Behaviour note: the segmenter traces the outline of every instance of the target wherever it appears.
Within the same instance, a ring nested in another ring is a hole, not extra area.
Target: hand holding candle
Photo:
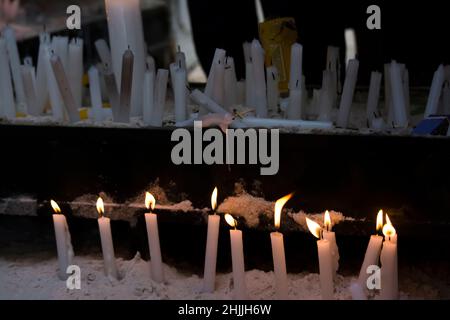
[[[159,237],[158,223],[157,219],[157,215],[152,212],[155,209],[156,201],[153,195],[147,192],[145,198],[145,205],[151,212],[145,214],[146,225],[147,229],[148,239],[149,244],[150,256],[151,278],[155,281],[160,283],[164,281],[164,277],[162,260]]]
[[[61,209],[55,201],[51,200],[51,205],[55,213],[53,215],[53,219],[57,248],[59,267],[58,275],[61,280],[67,280],[67,267],[71,265],[73,256],[73,248],[71,242],[71,238],[67,223],[65,216],[61,213]]]
[[[220,216],[216,215],[217,199],[218,190],[217,186],[213,191],[211,198],[211,204],[212,210],[214,214],[208,216],[208,227],[207,236],[206,253],[204,269],[203,290],[206,292],[214,292],[215,288],[216,267],[218,242],[220,221]]]

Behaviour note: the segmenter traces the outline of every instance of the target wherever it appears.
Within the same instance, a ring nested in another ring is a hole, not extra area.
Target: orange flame
[[[154,197],[151,193],[147,192],[146,191],[145,200],[145,205],[147,209],[151,209],[153,211],[155,209],[156,201]]]
[[[61,210],[58,204],[53,200],[50,201],[50,202],[53,209],[56,214],[61,213]]]
[[[383,227],[382,231],[385,237],[386,237],[389,239],[396,235],[396,231],[391,222],[387,214],[386,215],[386,223]]]
[[[330,214],[328,210],[326,210],[324,217],[324,226],[327,231],[331,231],[331,228],[332,226]]]
[[[377,213],[376,226],[376,230],[379,231],[383,229],[383,210],[379,210],[378,215]]]
[[[102,198],[100,197],[99,197],[96,204],[97,210],[100,218],[101,217],[102,217],[104,213],[104,203]]]
[[[225,214],[225,219],[228,224],[232,227],[235,228],[237,227],[237,221],[229,214]]]
[[[212,193],[211,198],[211,206],[213,211],[215,211],[216,207],[217,207],[217,203],[218,191],[217,187],[215,187]]]
[[[316,238],[320,238],[320,232],[321,228],[319,224],[308,218],[306,218],[306,220],[307,226],[309,230]]]
[[[282,210],[287,201],[292,198],[293,194],[294,193],[292,193],[283,197],[276,201],[274,211],[274,224],[276,228],[279,228],[280,227],[281,215]]]

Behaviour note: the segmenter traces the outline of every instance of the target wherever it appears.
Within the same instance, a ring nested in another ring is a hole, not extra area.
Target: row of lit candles
[[[354,299],[368,299],[367,283],[369,276],[367,272],[369,266],[377,265],[381,258],[381,299],[394,299],[398,297],[397,237],[396,231],[386,213],[386,223],[383,226],[383,213],[381,209],[377,216],[377,231],[382,231],[385,236],[377,235],[371,236],[357,282],[352,283],[350,290]],[[310,219],[306,218],[306,224],[311,233],[318,239],[317,243],[319,263],[321,295],[323,299],[334,299],[334,282],[339,264],[339,253],[335,234],[331,229],[332,224],[330,214],[326,211],[324,217],[324,229],[317,223]],[[211,200],[212,214],[208,216],[208,223],[203,285],[203,292],[215,292],[217,251],[219,232],[220,216],[216,214],[218,191],[216,187],[212,193]],[[248,299],[247,292],[242,235],[242,231],[237,229],[237,221],[229,214],[225,214],[224,218],[231,228],[230,233],[234,295],[235,299]],[[153,212],[157,201],[148,191],[145,196],[145,205],[149,212],[145,214],[145,218],[148,237],[150,256],[150,268],[152,280],[160,283],[165,281],[159,238],[157,215]],[[66,271],[72,260],[73,254],[67,222],[58,205],[55,201],[51,200],[51,204],[55,213],[53,217],[56,237],[59,265],[59,275],[62,280],[67,278]],[[288,285],[283,234],[276,230],[270,234],[274,268],[276,295],[278,299],[288,299]],[[119,275],[115,259],[113,243],[110,225],[110,219],[104,216],[104,203],[100,196],[96,205],[99,216],[98,220],[105,270],[106,275],[118,279]],[[280,228],[281,213],[284,206],[294,194],[289,194],[276,201],[274,209],[274,224],[277,230]]]

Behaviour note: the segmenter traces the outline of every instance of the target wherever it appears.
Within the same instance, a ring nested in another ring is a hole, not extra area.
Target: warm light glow
[[[147,209],[155,210],[156,201],[154,197],[151,193],[147,192],[146,191],[145,200],[145,205]]]
[[[102,217],[104,213],[104,206],[103,199],[100,197],[99,197],[96,204],[97,210],[99,214],[99,217]]]
[[[226,221],[231,227],[236,228],[237,224],[237,221],[229,214],[225,214],[225,219]]]
[[[383,210],[379,210],[378,215],[377,213],[376,225],[376,229],[377,231],[381,231],[383,227]]]
[[[394,236],[395,236],[396,232],[396,231],[391,222],[387,214],[386,215],[386,223],[383,227],[382,231],[385,237],[386,237],[389,239]]]
[[[288,200],[293,196],[293,193],[291,193],[276,201],[274,211],[274,224],[276,228],[280,228],[281,214],[283,207]]]
[[[218,191],[217,187],[215,187],[212,193],[211,198],[211,206],[213,211],[215,211],[215,210],[217,206],[217,201]]]
[[[53,209],[55,213],[61,213],[61,210],[58,204],[53,200],[50,201],[50,202]]]
[[[307,226],[309,230],[316,238],[320,238],[320,232],[321,228],[319,224],[313,221],[308,218],[306,218],[306,220]]]
[[[331,227],[332,227],[330,214],[328,210],[326,210],[324,217],[324,227],[327,231],[331,231]]]

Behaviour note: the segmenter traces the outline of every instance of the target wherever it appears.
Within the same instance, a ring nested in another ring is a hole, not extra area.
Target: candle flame
[[[97,210],[100,218],[101,217],[102,217],[104,213],[104,203],[102,198],[100,197],[99,197],[96,204]]]
[[[215,210],[217,206],[217,201],[218,191],[217,187],[215,187],[212,193],[211,198],[211,206],[213,211],[215,211]]]
[[[237,221],[229,214],[225,214],[225,219],[226,221],[231,227],[236,228],[237,224]]]
[[[309,230],[316,238],[320,238],[320,232],[321,228],[319,224],[308,218],[306,218],[306,220],[307,226]]]
[[[50,201],[50,202],[53,209],[55,213],[61,213],[61,210],[58,204],[53,200]]]
[[[283,197],[276,201],[275,205],[274,214],[274,223],[276,228],[280,228],[281,214],[283,207],[289,199],[291,199],[293,195],[293,193],[292,193]]]
[[[383,229],[383,210],[379,210],[378,215],[377,213],[376,226],[376,230],[379,231]]]
[[[391,222],[387,214],[386,215],[386,223],[383,227],[382,231],[385,237],[389,237],[387,238],[389,239],[394,236],[395,236],[396,232],[396,231]]]
[[[156,201],[154,197],[151,193],[147,192],[146,191],[145,200],[145,205],[147,209],[149,209],[154,210],[156,203]]]
[[[326,210],[324,217],[324,227],[325,227],[327,231],[331,231],[331,228],[332,226],[330,214],[328,210]]]

